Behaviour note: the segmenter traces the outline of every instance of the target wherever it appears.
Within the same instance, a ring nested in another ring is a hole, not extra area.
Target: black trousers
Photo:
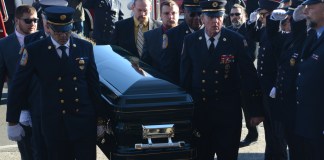
[[[324,149],[323,151],[324,145],[324,137],[322,136],[321,138],[317,139],[309,139],[304,137],[298,136],[298,141],[301,147],[299,147],[297,151],[297,156],[300,158],[297,160],[324,160]]]
[[[22,160],[33,160],[33,151],[32,134],[32,128],[28,126],[25,126],[21,124],[25,132],[25,136],[21,139],[23,140],[17,142],[18,147],[21,157]]]
[[[34,160],[47,160],[47,151],[44,136],[41,127],[41,120],[40,116],[34,115],[32,115],[32,130],[33,134],[32,137],[32,142],[34,147],[34,151],[33,154]]]
[[[266,145],[265,152],[265,160],[286,160],[288,159],[287,150],[287,145],[286,141],[284,137],[284,129],[283,124],[276,120],[274,120],[273,115],[271,112],[271,108],[274,104],[275,103],[274,99],[273,99],[267,95],[264,95],[263,98],[264,109],[265,115],[265,119],[263,123],[264,124],[265,136]]]

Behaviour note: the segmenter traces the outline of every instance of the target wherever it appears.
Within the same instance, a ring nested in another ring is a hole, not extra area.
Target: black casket
[[[193,102],[191,96],[179,87],[165,80],[165,77],[137,58],[132,56],[124,50],[118,47],[105,45],[106,46],[94,46],[94,53],[99,74],[100,80],[102,97],[105,102],[105,106],[108,110],[107,117],[109,119],[107,132],[104,138],[98,140],[98,146],[110,160],[154,160],[159,159],[172,160],[185,159],[190,160],[196,158],[196,149],[189,143],[192,136],[192,128]]]

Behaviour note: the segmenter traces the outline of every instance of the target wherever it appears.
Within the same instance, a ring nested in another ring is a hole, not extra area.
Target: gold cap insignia
[[[217,2],[213,2],[212,5],[215,9],[218,5],[218,3]]]
[[[66,19],[66,15],[61,15],[60,18],[60,20],[64,21]]]

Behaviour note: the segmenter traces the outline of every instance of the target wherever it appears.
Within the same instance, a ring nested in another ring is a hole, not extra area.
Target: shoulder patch
[[[162,49],[163,49],[167,48],[168,44],[168,36],[165,34],[163,34],[162,45]]]
[[[22,56],[20,61],[20,65],[22,66],[25,66],[27,64],[28,58],[28,54],[26,49],[23,49],[22,53],[23,51]]]

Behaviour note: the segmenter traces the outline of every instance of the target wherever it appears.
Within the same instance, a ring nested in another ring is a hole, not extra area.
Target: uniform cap
[[[301,4],[304,5],[310,5],[320,3],[324,3],[324,0],[306,0],[306,1]]]
[[[54,7],[48,7],[44,10],[47,21],[50,25],[51,28],[56,32],[66,32],[71,30],[72,28],[73,19],[73,15],[75,11],[73,8],[69,7],[56,6]]]
[[[191,12],[201,12],[201,8],[199,2],[201,1],[199,0],[183,0],[182,7],[185,9],[190,11]]]
[[[277,8],[279,8],[277,7],[281,4],[279,2],[272,0],[259,0],[259,9],[257,10],[265,9],[269,11],[271,11]]]
[[[40,0],[39,3],[41,7],[43,10],[48,7],[55,6],[68,6],[68,2],[65,0]]]
[[[225,13],[225,6],[227,2],[226,0],[214,0],[210,1],[204,1],[200,2],[200,4],[202,8],[202,12],[208,16],[211,17],[219,17],[224,15]]]

